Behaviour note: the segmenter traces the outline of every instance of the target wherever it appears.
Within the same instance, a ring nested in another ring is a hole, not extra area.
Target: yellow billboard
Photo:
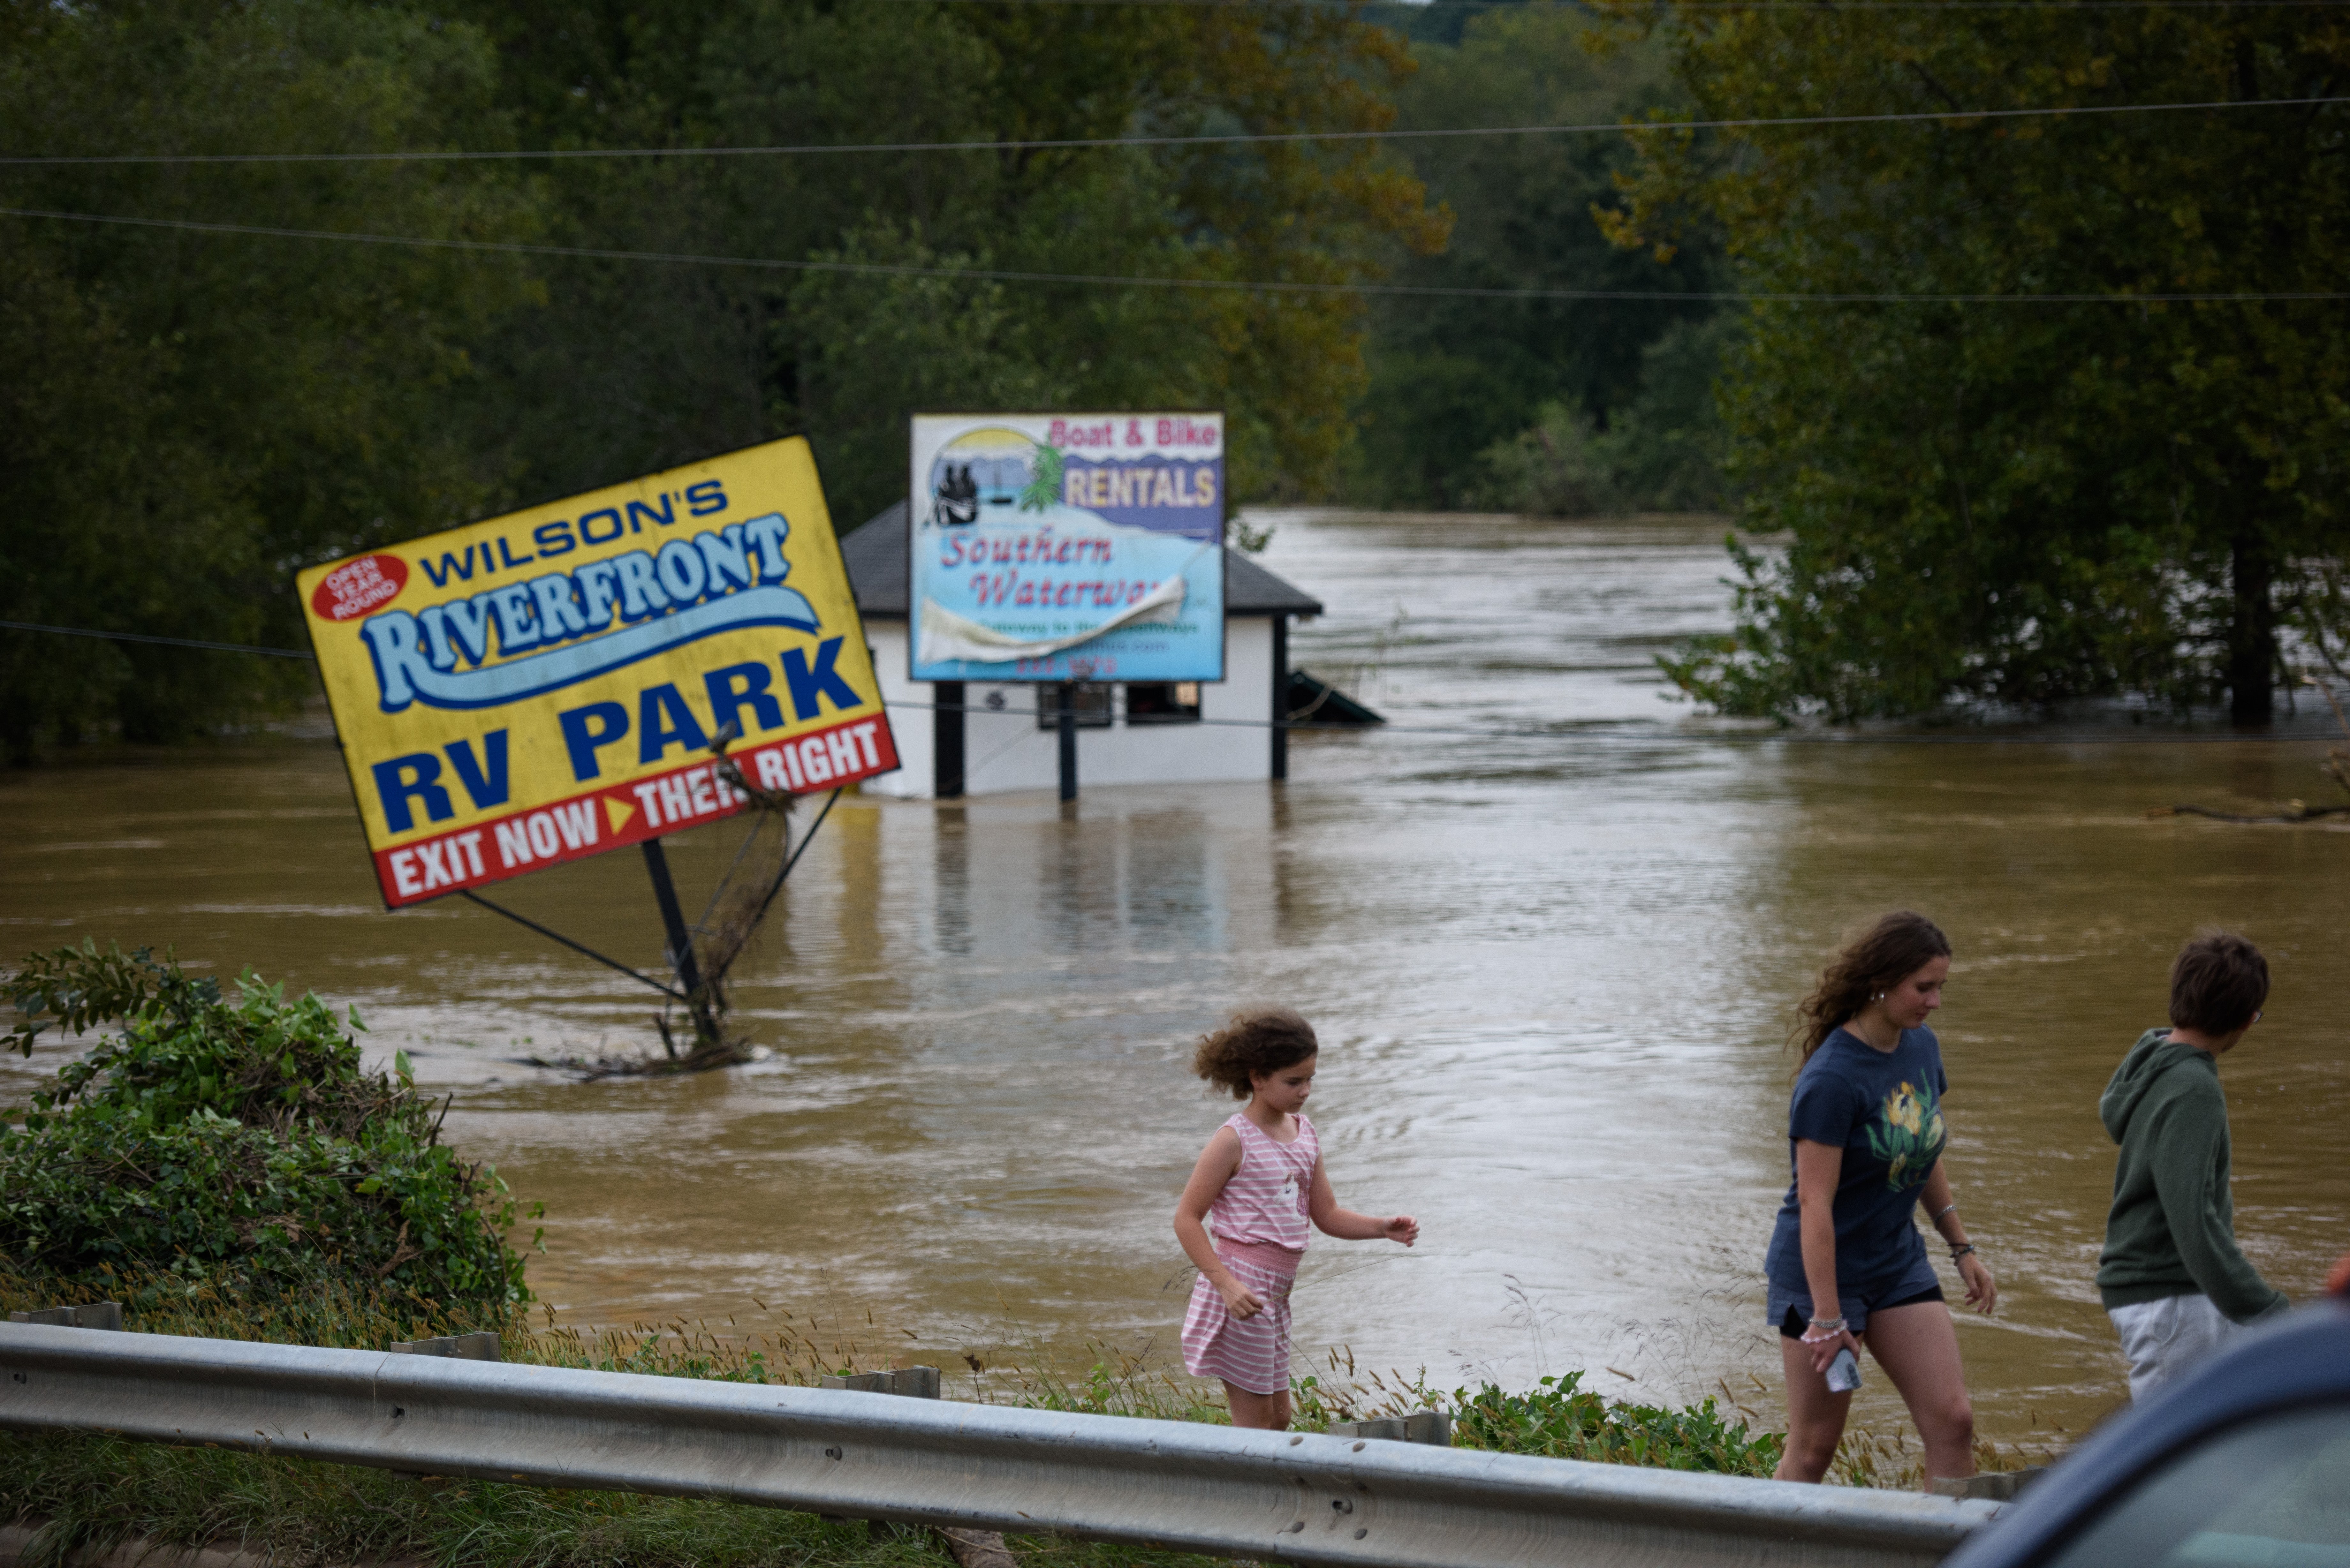
[[[321,566],[299,574],[298,589],[386,904],[394,909],[732,815],[749,802],[717,772],[712,747],[732,731],[728,755],[750,784],[784,794],[835,788],[899,765],[878,684],[809,447],[795,437]]]

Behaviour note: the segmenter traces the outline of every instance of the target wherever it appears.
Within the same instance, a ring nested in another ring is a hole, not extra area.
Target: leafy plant
[[[23,1049],[49,1023],[79,1031],[113,1017],[125,1030],[60,1069],[51,1086],[36,1094],[20,1127],[0,1128],[0,1252],[18,1269],[64,1281],[138,1279],[144,1297],[213,1284],[268,1296],[358,1278],[435,1302],[490,1303],[527,1300],[521,1259],[504,1241],[515,1208],[491,1168],[465,1163],[442,1143],[433,1106],[418,1096],[403,1054],[390,1075],[365,1072],[352,1030],[363,1028],[354,1009],[341,1021],[314,994],[293,1002],[247,971],[233,1006],[213,981],[189,978],[174,961],[86,946],[32,955],[0,989],[29,1019],[8,1041]]]
[[[101,955],[92,940],[78,949],[68,947],[27,955],[18,971],[0,984],[0,997],[17,1009],[26,1021],[0,1040],[0,1050],[12,1047],[28,1058],[38,1033],[52,1026],[72,1034],[109,1020],[132,1018],[158,1007],[182,1019],[192,1007],[219,1002],[218,981],[189,979],[173,968],[153,963],[150,948],[140,948],[125,956],[117,946]]]
[[[1523,1394],[1509,1394],[1491,1383],[1474,1392],[1456,1390],[1452,1397],[1454,1446],[1506,1452],[1736,1475],[1769,1476],[1776,1467],[1785,1442],[1782,1434],[1765,1432],[1750,1438],[1746,1423],[1725,1420],[1712,1398],[1681,1408],[1616,1403],[1581,1386],[1581,1371],[1544,1377]]]

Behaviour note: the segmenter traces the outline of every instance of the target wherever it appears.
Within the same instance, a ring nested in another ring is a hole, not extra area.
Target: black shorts
[[[1872,1309],[1872,1314],[1929,1302],[1941,1303],[1947,1299],[1939,1284],[1895,1301],[1885,1303]],[[1779,1325],[1778,1333],[1784,1338],[1801,1340],[1808,1326],[1796,1308],[1791,1307]]]

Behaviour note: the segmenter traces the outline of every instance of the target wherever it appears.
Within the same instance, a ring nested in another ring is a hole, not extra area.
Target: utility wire
[[[1887,124],[2312,107],[2350,102],[2350,97],[2282,99],[1703,119],[1586,122],[1553,125],[1014,140],[616,149],[78,155],[22,155],[0,157],[0,166],[26,167],[438,162],[971,152],[1435,140]]]
[[[2076,293],[1950,293],[1620,290],[1554,288],[1494,288],[1367,283],[1318,283],[1055,273],[1003,269],[778,259],[394,235],[1,207],[0,215],[225,234],[328,241],[460,251],[806,272],[1320,296],[1447,297],[1505,300],[1934,304],[2092,304],[2124,305],[2336,301],[2350,299],[2350,291]]]
[[[1868,0],[1839,6],[1818,0],[1666,0],[1651,8],[1657,11],[1746,11],[1796,10],[1847,16],[1873,11],[2012,10],[2060,11],[2259,9],[2337,9],[2350,0]],[[1441,7],[1421,0],[957,0],[962,4],[1013,8],[1034,6],[1127,7],[1332,10],[1401,11],[1434,16],[1455,10],[1524,9],[1525,0],[1447,0]],[[1620,14],[1591,7],[1576,7],[1604,17]],[[937,0],[897,0],[900,3],[934,4]]]
[[[2328,738],[2323,732],[2310,736],[2266,733],[2084,733],[2001,735],[1952,735],[1739,732],[1703,733],[1583,730],[1569,723],[1519,727],[1342,723],[1199,718],[1183,722],[1188,724],[1350,734],[1393,733],[1503,740],[1549,740],[1644,745],[1716,743],[1833,744],[2079,744],[2263,741],[2286,742]],[[1031,718],[1030,710],[992,709],[977,704],[949,704],[885,700],[885,708]]]
[[[172,646],[314,660],[315,654],[308,651],[151,635],[61,627],[0,619],[0,629],[20,630],[112,640]]]
[[[1210,726],[1281,729],[1294,732],[1361,734],[1369,732],[1502,739],[1555,739],[1649,744],[1688,742],[1948,744],[2028,743],[2032,744],[2106,743],[2126,742],[2293,740],[2301,737],[2250,734],[2208,735],[1929,736],[1900,735],[1805,736],[1783,733],[1721,733],[1700,736],[1579,731],[1556,727],[1505,729],[1490,726],[1367,725],[1202,718],[1188,722]],[[304,651],[0,620],[0,628],[24,630],[313,659],[316,655]],[[979,704],[948,704],[884,700],[884,708],[1027,717],[1027,711],[991,708]],[[965,774],[976,774],[1011,745],[1048,732],[1040,730],[1017,735]],[[534,924],[511,911],[488,906],[525,924]],[[606,963],[614,961],[584,949],[580,950]],[[806,838],[791,857],[794,863],[806,846]],[[824,818],[821,815],[808,831],[810,838]],[[647,981],[658,989],[670,990],[657,981]]]

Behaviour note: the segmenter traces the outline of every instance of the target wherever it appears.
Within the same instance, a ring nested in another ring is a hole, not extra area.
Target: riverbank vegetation
[[[1728,284],[1720,244],[1693,224],[1669,256],[1614,244],[1606,223],[1638,167],[1637,147],[1621,135],[1443,136],[1397,141],[1398,154],[1454,219],[1441,252],[1394,254],[1395,281],[1432,293],[1373,299],[1367,316],[1368,386],[1357,409],[1360,431],[1343,493],[1363,505],[1561,514],[1719,510],[1728,500],[1720,469],[1722,430],[1711,390],[1733,323],[1706,294]],[[1497,6],[1436,0],[1406,23],[1415,70],[1394,92],[1398,130],[1424,133],[1468,127],[1601,125],[1689,111],[1663,42],[1614,31],[1584,8],[1547,3]],[[1477,290],[1561,290],[1551,298],[1481,298]]]
[[[88,945],[30,954],[0,990],[25,1022],[5,1041],[26,1053],[47,1027],[78,1032],[120,1020],[121,1032],[65,1064],[14,1125],[0,1124],[0,1256],[25,1282],[85,1300],[111,1295],[144,1310],[177,1295],[207,1293],[303,1314],[321,1312],[319,1292],[348,1292],[356,1282],[448,1313],[525,1302],[522,1259],[505,1241],[516,1210],[493,1168],[465,1162],[441,1142],[439,1108],[417,1094],[403,1055],[390,1075],[362,1068],[355,1009],[339,1019],[314,994],[292,1002],[248,971],[233,1003],[215,981],[189,977],[174,961]]]
[[[1731,128],[1642,139],[1642,162],[1616,223],[1619,239],[1666,254],[1687,234],[1720,238],[1749,304],[1724,378],[1733,477],[1745,494],[1744,523],[1791,540],[1784,553],[1741,552],[1738,631],[1691,644],[1667,669],[1692,694],[1730,712],[1857,719],[1988,702],[2030,710],[2073,699],[2122,697],[2178,708],[2225,696],[2237,721],[2266,720],[2293,664],[2342,648],[2342,566],[2350,528],[2339,471],[2350,417],[2350,332],[2334,293],[2350,241],[2350,176],[2339,165],[2343,102],[2330,94],[2350,58],[2350,26],[2330,10],[2151,5],[2116,8],[1619,8],[1629,27],[1667,48],[1696,116]]]
[[[903,492],[903,418],[915,407],[1178,407],[1226,409],[1232,482],[1245,495],[1297,495],[1328,487],[1363,379],[1359,303],[1342,287],[1443,240],[1448,223],[1408,170],[1374,140],[1184,143],[1191,133],[1379,130],[1410,61],[1399,36],[1343,7],[1277,5],[1074,7],[717,0],[663,6],[566,0],[108,0],[103,5],[0,7],[0,131],[20,161],[0,172],[0,357],[21,369],[0,392],[0,573],[16,621],[299,649],[296,566],[792,432],[813,438],[836,516],[852,526]],[[131,741],[177,740],[286,705],[310,683],[293,661],[0,630],[0,752],[117,731]],[[1051,281],[1058,275],[1305,286],[1293,292]],[[848,146],[884,151],[704,157],[696,149]],[[1084,146],[1139,132],[1173,140]]]
[[[0,354],[21,369],[0,392],[0,570],[17,621],[298,649],[297,566],[788,432],[812,437],[838,515],[853,524],[902,490],[903,418],[918,406],[1222,407],[1239,497],[1568,513],[1729,506],[1787,550],[1739,553],[1737,630],[1683,646],[1666,669],[1689,693],[1729,713],[1856,719],[2116,697],[2266,718],[2287,665],[2350,659],[2341,458],[2350,375],[2333,281],[2350,237],[2350,181],[2335,154],[2350,30],[2326,7],[1754,8],[1441,0],[1430,4],[1059,6],[704,0],[667,7],[567,0],[114,0],[0,8],[0,129],[20,159],[1,172]],[[0,756],[100,734],[168,742],[287,710],[313,685],[299,661],[0,628]],[[1363,135],[1695,119],[1716,127],[1654,134]]]

